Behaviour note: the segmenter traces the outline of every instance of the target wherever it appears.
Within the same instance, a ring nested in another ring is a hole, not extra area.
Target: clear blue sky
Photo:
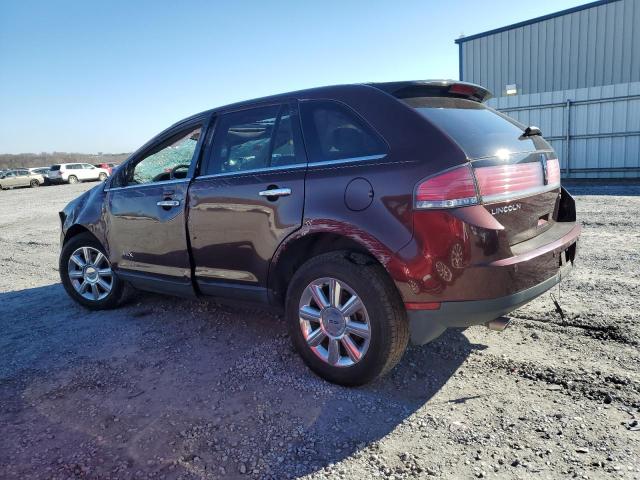
[[[133,150],[168,125],[190,114],[239,100],[327,84],[434,78],[458,78],[458,50],[453,39],[586,3],[573,0],[538,0],[534,2],[506,0],[417,0],[395,1],[358,0],[286,1],[64,1],[1,0],[0,5],[0,153],[55,151],[92,152],[127,152]]]

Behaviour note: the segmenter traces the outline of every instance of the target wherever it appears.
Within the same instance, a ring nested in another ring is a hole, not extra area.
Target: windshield
[[[480,103],[464,99],[440,97],[418,97],[403,99],[405,103],[414,108],[422,115],[450,136],[464,151],[468,157],[474,159],[493,156],[504,156],[510,153],[536,151],[535,141],[531,138],[520,139],[524,130],[513,121]]]

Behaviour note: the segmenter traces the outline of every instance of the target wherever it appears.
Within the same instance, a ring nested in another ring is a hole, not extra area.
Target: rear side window
[[[311,162],[335,161],[380,155],[387,153],[387,146],[377,133],[345,105],[331,101],[309,101],[301,103],[304,136]]]
[[[447,134],[459,145],[468,157],[474,159],[512,153],[535,151],[536,147],[533,138],[520,139],[524,130],[513,121],[480,103],[466,99],[439,97],[418,97],[402,99],[405,103],[414,108],[428,120]]]
[[[60,165],[52,165],[50,168],[51,171],[59,171],[61,167]]]

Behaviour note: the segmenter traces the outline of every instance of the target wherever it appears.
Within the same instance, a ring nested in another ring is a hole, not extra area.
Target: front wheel
[[[118,278],[113,271],[110,263],[103,248],[97,240],[90,233],[82,233],[72,238],[63,246],[59,262],[59,271],[63,285],[70,297],[80,304],[90,309],[99,310],[114,308],[118,306],[123,297],[124,289],[123,281]]]
[[[100,173],[98,178],[99,180],[99,181],[103,182],[107,179],[107,175],[104,173]]]
[[[40,184],[37,179],[36,181],[35,179],[30,181],[30,186],[31,188],[35,188],[40,186]]]
[[[299,268],[290,283],[287,295],[286,315],[289,332],[295,347],[305,362],[314,372],[328,381],[347,386],[362,385],[390,371],[400,360],[407,346],[409,335],[405,309],[395,287],[382,267],[366,256],[347,252],[332,252],[312,258]]]
[[[78,182],[78,178],[76,176],[72,175],[71,174],[68,178],[68,183],[71,184],[77,184]]]

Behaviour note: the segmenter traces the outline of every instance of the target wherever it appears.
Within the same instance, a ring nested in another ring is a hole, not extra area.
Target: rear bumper
[[[510,312],[536,298],[557,284],[571,272],[577,254],[578,240],[581,230],[579,225],[573,223],[573,227],[560,238],[507,258],[489,263],[482,270],[493,274],[493,282],[498,281],[502,275],[513,278],[513,284],[518,284],[515,277],[522,276],[528,279],[527,287],[498,297],[482,299],[440,302],[440,308],[436,310],[408,310],[412,343],[420,345],[431,341],[450,327],[465,327],[484,324]],[[491,276],[477,275],[477,289],[485,287],[484,282],[492,282]],[[530,280],[538,278],[537,283]],[[550,264],[555,265],[551,270]]]

